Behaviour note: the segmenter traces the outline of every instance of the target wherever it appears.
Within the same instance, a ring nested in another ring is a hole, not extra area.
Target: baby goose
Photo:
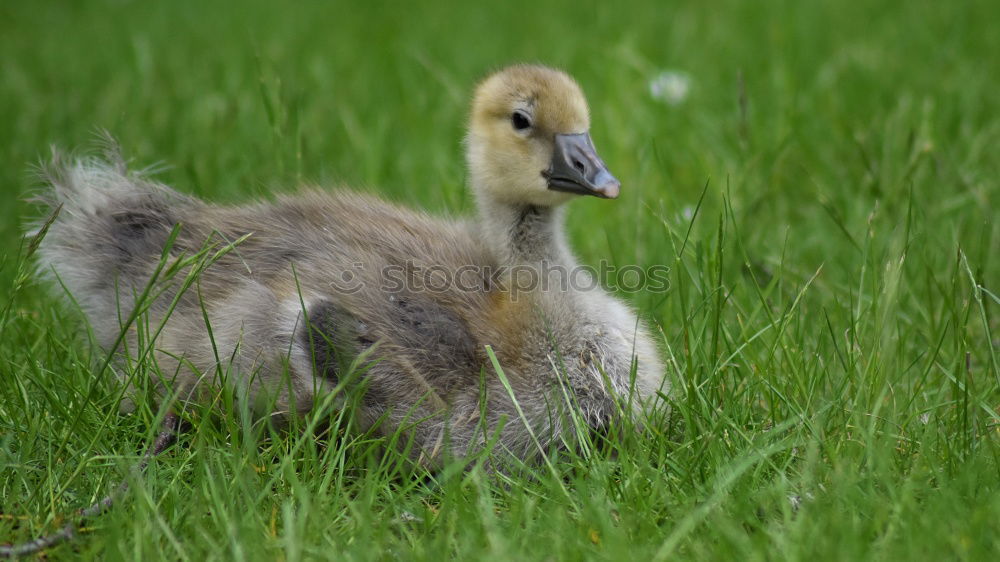
[[[148,305],[149,326],[160,327],[152,352],[168,381],[153,381],[182,400],[206,400],[215,386],[228,383],[263,416],[303,413],[339,385],[363,391],[351,414],[361,428],[388,434],[402,429],[411,442],[410,455],[425,466],[438,467],[443,459],[476,453],[495,437],[498,449],[529,462],[549,447],[572,443],[571,411],[593,429],[604,428],[622,414],[648,408],[667,387],[655,344],[632,311],[599,288],[579,289],[565,282],[577,264],[563,234],[563,204],[581,194],[614,199],[620,186],[599,157],[589,135],[589,109],[578,84],[564,72],[541,66],[517,65],[488,76],[476,89],[467,138],[467,161],[479,216],[466,221],[435,218],[350,191],[310,191],[244,206],[216,206],[179,193],[126,170],[119,155],[50,165],[50,206],[63,206],[40,246],[41,271],[53,273],[86,312],[101,345],[135,355],[138,343],[135,326],[124,326],[148,286],[155,297]],[[170,259],[193,254],[212,241],[224,244],[242,240],[233,249],[203,269],[189,288],[181,282],[187,270],[167,281],[156,273],[165,248]],[[364,368],[346,368],[359,357]]]

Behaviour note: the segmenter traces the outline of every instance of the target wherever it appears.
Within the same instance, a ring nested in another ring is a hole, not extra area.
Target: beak
[[[599,156],[588,133],[577,134],[556,134],[553,157],[549,169],[541,173],[548,181],[548,188],[552,190],[599,197],[613,200],[619,195],[620,183],[609,171]]]

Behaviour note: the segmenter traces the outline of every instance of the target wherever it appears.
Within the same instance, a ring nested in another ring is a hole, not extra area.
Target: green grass
[[[58,529],[68,516],[127,479],[134,485],[111,512],[90,521],[77,541],[47,551],[50,559],[454,559],[994,560],[1000,552],[1000,254],[1000,57],[1000,4],[988,1],[810,2],[493,2],[487,10],[467,1],[414,6],[259,2],[4,2],[0,11],[0,544]],[[115,386],[95,376],[103,354],[89,346],[81,317],[31,278],[21,226],[34,211],[19,199],[33,186],[28,169],[54,144],[86,147],[98,126],[112,131],[138,167],[163,162],[159,180],[216,202],[243,201],[308,182],[364,186],[407,204],[443,213],[469,213],[461,146],[468,93],[478,77],[503,63],[527,60],[562,66],[578,78],[591,100],[595,142],[624,187],[620,201],[577,201],[570,210],[570,237],[583,262],[671,266],[670,292],[626,295],[659,329],[675,388],[673,411],[640,436],[626,435],[584,457],[567,457],[536,476],[498,484],[477,471],[412,476],[376,454],[377,440],[347,437],[321,443],[310,433],[273,434],[239,416],[195,419],[194,429],[141,476],[129,471],[156,429],[158,410],[150,404],[120,416]],[[674,107],[650,97],[647,82],[664,68],[685,71],[694,81],[687,101]]]

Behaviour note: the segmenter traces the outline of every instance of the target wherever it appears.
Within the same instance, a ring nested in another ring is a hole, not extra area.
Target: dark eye
[[[522,131],[531,127],[531,121],[529,117],[525,112],[519,110],[512,113],[511,120],[512,124],[515,130]]]

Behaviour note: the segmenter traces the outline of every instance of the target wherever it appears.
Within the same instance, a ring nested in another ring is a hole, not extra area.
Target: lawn
[[[132,486],[111,511],[87,522],[76,541],[46,550],[47,559],[626,560],[995,560],[1000,554],[1000,39],[1000,3],[993,1],[771,2],[434,2],[430,3],[41,1],[0,3],[0,545],[50,532],[126,478]],[[643,434],[624,432],[588,452],[554,459],[553,469],[499,481],[476,470],[412,474],[367,436],[316,437],[311,417],[288,433],[272,432],[244,416],[188,416],[192,429],[143,473],[133,471],[162,414],[151,400],[126,416],[80,314],[53,290],[34,281],[23,223],[38,214],[23,198],[38,186],[30,172],[52,145],[86,149],[100,127],[117,136],[135,167],[154,166],[157,180],[213,201],[232,202],[270,196],[303,183],[356,186],[438,214],[470,213],[461,143],[471,88],[489,70],[514,61],[538,61],[564,68],[578,79],[590,99],[595,143],[624,188],[619,201],[575,201],[568,214],[569,239],[582,262],[670,266],[670,290],[623,294],[655,328],[674,386],[671,411],[654,417]],[[666,73],[688,87],[673,98],[652,95],[650,84]]]

